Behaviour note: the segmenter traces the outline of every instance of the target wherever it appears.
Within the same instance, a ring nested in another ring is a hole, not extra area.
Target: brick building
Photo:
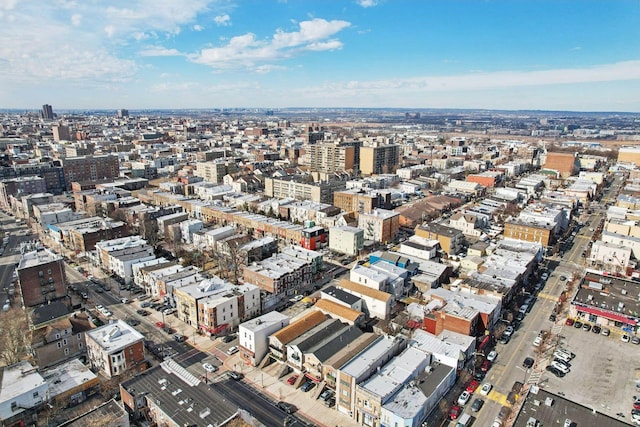
[[[75,181],[85,181],[103,179],[109,179],[113,180],[119,176],[119,161],[117,156],[107,155],[102,155],[98,156],[93,156],[71,157],[64,159],[63,164],[65,181],[67,190],[71,190],[71,183]]]
[[[62,257],[47,249],[37,249],[37,250],[25,253],[22,257],[17,268],[17,275],[23,301],[25,307],[31,307],[49,303],[55,301],[67,299],[67,281]]]
[[[557,171],[563,179],[576,174],[579,170],[579,160],[576,153],[548,152],[546,158],[543,168]]]
[[[92,368],[98,371],[108,378],[120,375],[125,372],[132,369],[138,369],[144,367],[145,354],[143,342],[145,337],[135,329],[123,321],[118,319],[118,321],[93,330],[86,333],[87,351],[87,356]]]

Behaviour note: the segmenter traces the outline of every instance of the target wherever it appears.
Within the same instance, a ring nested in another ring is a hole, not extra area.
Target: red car
[[[565,322],[567,326],[573,326],[574,322],[574,320],[570,318],[567,318],[566,322]]]
[[[460,415],[462,413],[462,409],[460,406],[456,405],[452,407],[449,414],[449,418],[452,420],[456,420]]]
[[[162,328],[166,325],[163,322],[159,321],[158,320],[155,324],[157,327]]]
[[[287,383],[291,385],[294,385],[295,381],[297,380],[298,376],[296,373],[295,375],[293,375],[287,379]]]
[[[484,360],[480,368],[481,371],[485,373],[488,371],[491,365],[491,364],[488,360]]]
[[[480,383],[476,380],[472,380],[468,385],[467,384],[466,391],[470,393],[474,393],[477,388],[478,388],[479,384]]]

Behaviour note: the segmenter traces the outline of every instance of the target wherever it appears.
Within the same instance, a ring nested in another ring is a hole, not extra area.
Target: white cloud
[[[80,14],[73,14],[71,17],[71,24],[74,26],[78,26],[81,24],[82,20],[82,15]]]
[[[356,0],[356,3],[360,6],[364,8],[367,8],[376,6],[380,3],[379,2],[378,0]]]
[[[176,49],[168,49],[164,47],[160,46],[151,46],[144,49],[139,52],[140,55],[146,57],[152,57],[175,56],[180,56],[184,54]]]
[[[189,56],[192,61],[210,66],[217,69],[224,69],[240,67],[257,70],[257,67],[269,62],[291,57],[304,51],[336,50],[342,47],[342,43],[336,39],[328,39],[351,25],[348,21],[338,20],[328,21],[316,18],[312,20],[300,22],[299,31],[289,32],[277,30],[271,40],[257,40],[254,34],[249,33],[231,38],[225,46],[202,49],[199,53]]]
[[[203,31],[204,29],[204,27],[200,25],[196,24],[197,25],[193,25],[192,29],[195,31],[200,32],[198,31]]]
[[[231,19],[229,15],[227,14],[223,14],[225,15],[221,15],[214,17],[214,22],[219,26],[230,26],[231,24]]]

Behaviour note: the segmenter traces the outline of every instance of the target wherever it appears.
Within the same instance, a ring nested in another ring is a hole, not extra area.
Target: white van
[[[471,416],[468,414],[464,414],[457,420],[456,427],[467,427],[470,425],[471,421]]]

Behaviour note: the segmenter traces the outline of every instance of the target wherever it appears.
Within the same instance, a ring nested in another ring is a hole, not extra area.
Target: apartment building
[[[63,203],[52,203],[48,204],[37,205],[33,207],[34,217],[43,228],[45,228],[50,224],[72,221],[76,216],[72,209]]]
[[[342,191],[336,191],[334,194],[333,205],[346,212],[355,212],[368,213],[376,208],[391,209],[391,191],[367,190],[359,188],[355,188]]]
[[[369,213],[361,213],[358,217],[358,227],[364,231],[364,239],[385,243],[393,241],[400,228],[398,212],[381,209],[376,208]]]
[[[217,291],[197,301],[199,329],[215,335],[228,330],[236,330],[240,323],[253,318],[261,314],[261,302],[260,291],[258,287],[252,284],[234,285],[227,282],[219,286]]]
[[[102,268],[106,271],[112,271],[110,263],[111,258],[109,254],[113,253],[119,255],[136,253],[142,250],[147,251],[149,247],[146,240],[137,235],[101,241],[95,244],[97,254],[97,258]]]
[[[86,313],[77,313],[71,316],[57,319],[38,328],[33,331],[31,346],[35,354],[36,359],[40,368],[44,368],[58,364],[84,354],[86,350],[85,333],[94,328]]]
[[[360,148],[360,169],[363,175],[386,174],[391,174],[395,173],[399,165],[400,153],[400,146],[395,144],[376,143],[376,144],[368,146],[364,146]]]
[[[19,194],[34,194],[47,192],[47,188],[45,179],[39,176],[25,176],[11,179],[7,179],[0,181],[0,203],[3,207],[8,208],[10,207],[9,196],[15,196]]]
[[[333,251],[352,256],[357,256],[363,248],[364,242],[364,230],[354,227],[346,226],[330,227],[329,238],[329,248]]]
[[[202,177],[205,181],[213,183],[222,184],[225,175],[232,174],[238,171],[238,167],[234,159],[228,159],[221,158],[205,162],[198,162],[196,165],[196,169],[194,173],[195,176]]]
[[[252,366],[257,366],[269,352],[269,336],[289,325],[290,317],[276,311],[273,311],[244,322],[240,324],[238,330],[240,357],[248,364]]]
[[[305,147],[305,162],[309,171],[331,174],[332,173],[347,170],[353,170],[355,163],[355,147],[342,145],[332,142],[319,142],[315,144],[310,144]]]
[[[69,303],[67,293],[67,280],[62,257],[47,249],[40,248],[36,250],[24,253],[21,258],[16,270],[22,297],[22,301],[25,307],[31,307],[50,303],[58,300]]]
[[[548,246],[554,243],[555,239],[555,234],[554,232],[556,225],[552,223],[532,221],[527,222],[514,219],[505,222],[504,227],[504,237],[513,239],[539,243],[544,246]]]
[[[259,262],[243,267],[243,279],[244,283],[256,284],[259,288],[280,298],[284,299],[288,296],[303,292],[311,286],[312,282],[312,265],[310,262],[284,254],[276,254]]]
[[[326,203],[331,204],[333,201],[333,195],[335,191],[339,191],[345,189],[347,183],[339,180],[323,181],[316,183],[310,183],[303,181],[297,181],[294,176],[283,178],[265,178],[265,188],[264,192],[267,197],[284,198],[291,197],[300,200],[307,200],[318,203]]]
[[[71,190],[71,183],[75,181],[86,181],[102,179],[114,179],[119,177],[119,160],[117,156],[109,155],[100,155],[96,156],[91,156],[71,157],[65,158],[62,162],[64,170],[64,178],[67,190]]]
[[[339,283],[336,287],[358,298],[362,299],[362,310],[368,317],[376,317],[382,319],[389,319],[395,302],[394,298],[391,294],[345,279],[341,279]]]
[[[115,321],[86,333],[87,353],[87,358],[93,369],[99,372],[107,378],[111,378],[120,375],[129,370],[137,370],[143,368],[143,364],[145,357],[145,352],[143,342],[145,337],[135,329],[122,320]]]
[[[286,361],[287,357],[287,345],[301,335],[327,320],[329,317],[318,311],[313,310],[305,314],[298,319],[269,336],[269,348],[272,355],[281,361]]]
[[[440,244],[441,249],[449,255],[454,255],[458,253],[465,240],[464,235],[460,230],[435,222],[419,225],[415,228],[415,235],[430,240],[437,240]]]

